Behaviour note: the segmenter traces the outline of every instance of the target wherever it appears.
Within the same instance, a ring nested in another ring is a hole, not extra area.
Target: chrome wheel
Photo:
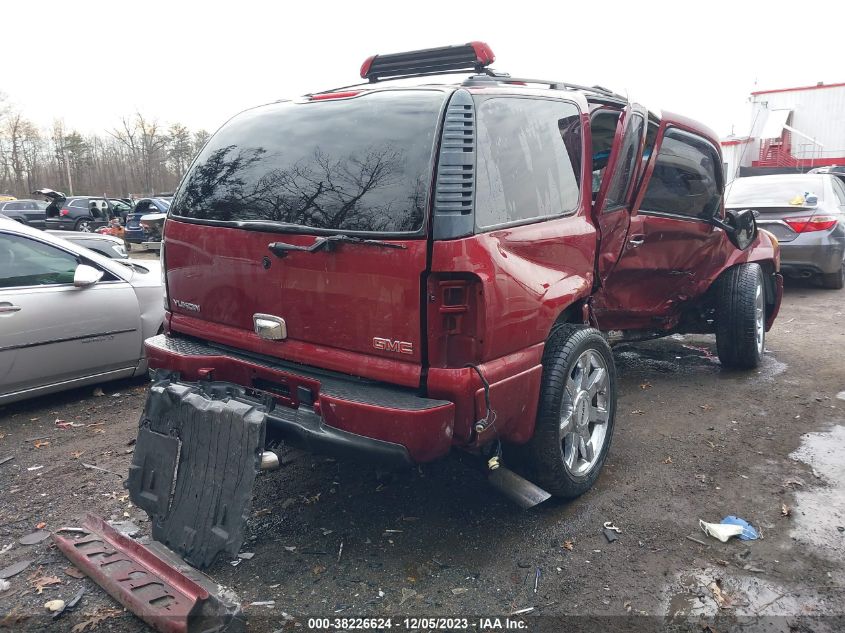
[[[755,330],[756,342],[758,353],[762,356],[764,351],[765,329],[765,305],[763,287],[761,283],[758,283],[756,288],[755,303]]]
[[[569,473],[576,476],[584,476],[595,466],[606,441],[609,416],[610,377],[605,361],[601,355],[593,350],[587,350],[580,355],[568,375],[565,387],[565,395],[560,418],[560,435],[564,464]]]
[[[83,220],[78,224],[77,229],[80,232],[85,232],[89,233],[92,232],[91,222]]]

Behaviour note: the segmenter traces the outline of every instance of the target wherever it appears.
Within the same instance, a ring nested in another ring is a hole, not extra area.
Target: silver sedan
[[[0,219],[0,405],[60,390],[145,374],[147,367],[143,352],[143,340],[162,330],[164,314],[161,269],[158,261],[114,260],[60,238],[7,219]]]

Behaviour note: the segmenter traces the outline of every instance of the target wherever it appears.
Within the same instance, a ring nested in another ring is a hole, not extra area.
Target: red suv
[[[216,531],[217,549],[234,546],[255,470],[278,464],[270,448],[279,440],[322,452],[402,465],[433,461],[457,447],[491,458],[495,470],[503,448],[518,447],[526,477],[554,495],[570,498],[584,493],[597,478],[611,442],[616,404],[616,376],[609,341],[646,339],[677,333],[716,333],[719,359],[727,367],[754,368],[763,356],[765,333],[777,314],[782,292],[777,239],[756,227],[751,210],[724,212],[722,158],[715,133],[695,121],[673,114],[656,115],[603,88],[512,77],[488,69],[494,55],[484,43],[371,57],[360,72],[369,83],[256,107],[231,119],[212,137],[190,168],[173,200],[163,238],[167,293],[166,333],[145,343],[150,366],[156,370],[130,477],[134,501],[158,517],[156,538],[176,543],[199,565],[214,553],[195,533]],[[382,79],[461,72],[471,75],[452,84],[384,85]],[[225,509],[203,524],[194,518],[202,504]]]

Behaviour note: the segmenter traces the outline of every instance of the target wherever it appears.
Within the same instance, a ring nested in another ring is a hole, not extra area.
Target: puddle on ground
[[[738,617],[749,616],[789,616],[823,614],[827,605],[824,601],[809,593],[805,588],[799,592],[790,590],[778,584],[753,576],[731,576],[727,570],[710,568],[703,571],[681,573],[677,578],[676,583],[667,593],[664,606],[666,617],[682,620],[701,616],[712,617],[729,610],[730,614]]]
[[[795,507],[792,514],[793,528],[790,535],[797,541],[810,545],[821,554],[831,560],[845,562],[845,458],[845,426],[839,425],[826,432],[807,433],[803,436],[801,446],[789,456],[793,459],[805,463],[811,467],[816,479],[809,482],[807,488],[798,488],[795,494]]]
[[[688,374],[705,372],[710,373],[718,373],[722,370],[717,355],[714,341],[701,340],[701,337],[692,337],[676,334],[665,338],[637,343],[619,343],[613,348],[618,367],[622,372],[651,371],[659,373]],[[756,378],[769,381],[786,371],[788,366],[773,356],[772,352],[767,350],[756,373]]]

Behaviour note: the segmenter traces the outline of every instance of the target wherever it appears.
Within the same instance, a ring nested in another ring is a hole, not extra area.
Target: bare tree
[[[42,130],[20,111],[12,107],[4,94],[0,91],[0,193],[24,197],[36,188],[47,187],[71,193],[92,195],[105,194],[119,196],[152,194],[157,191],[173,190],[181,179],[197,151],[204,145],[210,134],[203,130],[194,131],[177,122],[165,128],[155,120],[138,112],[122,119],[119,127],[104,134],[83,135],[57,118],[50,128]]]

